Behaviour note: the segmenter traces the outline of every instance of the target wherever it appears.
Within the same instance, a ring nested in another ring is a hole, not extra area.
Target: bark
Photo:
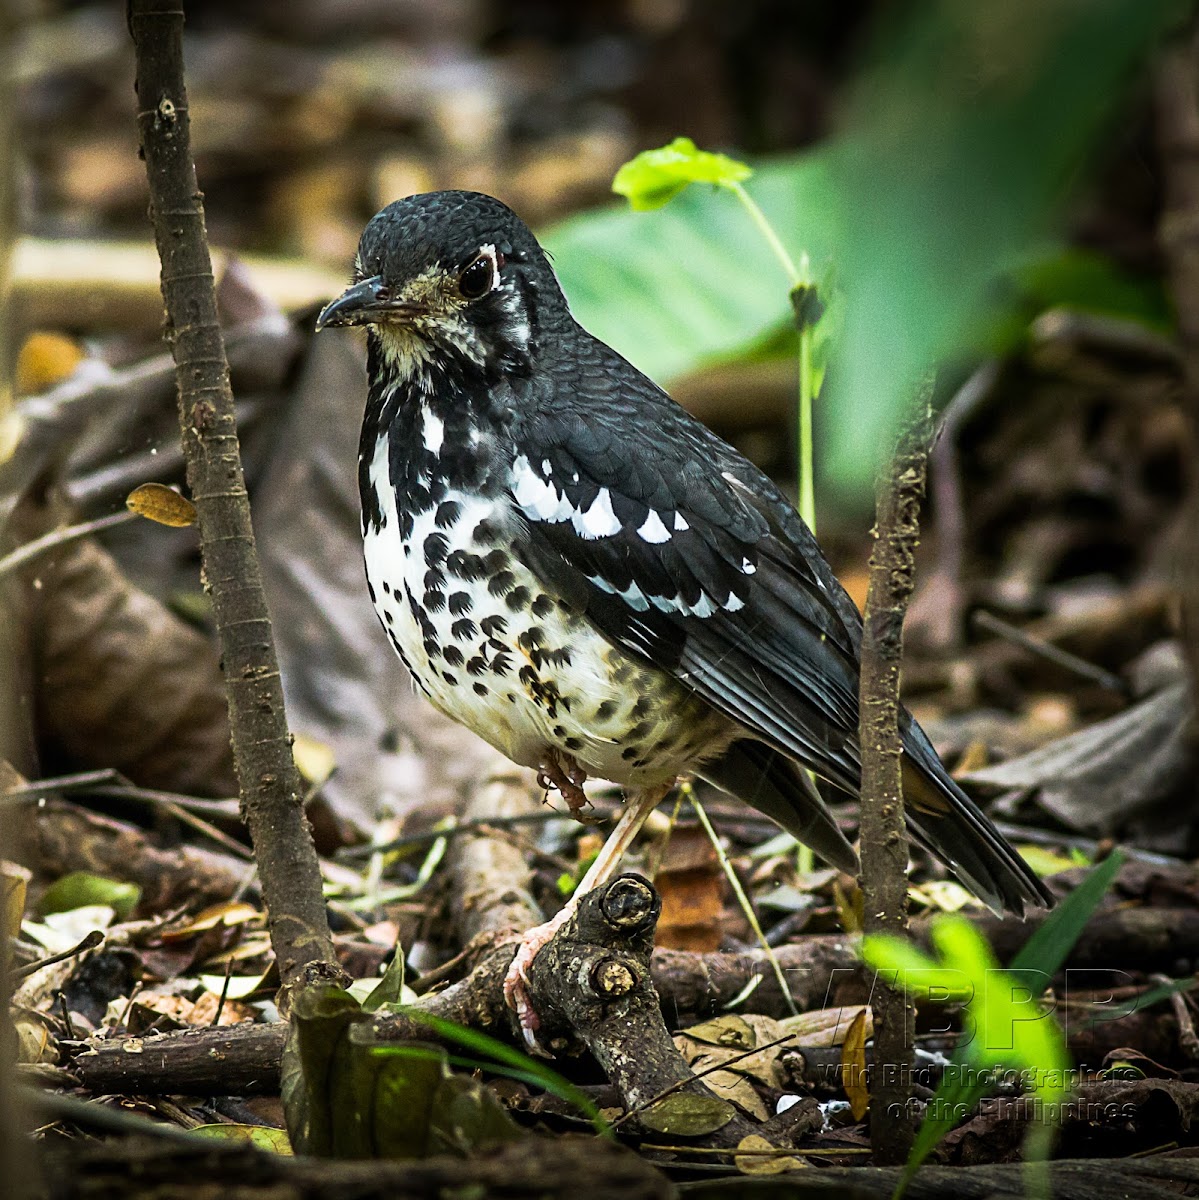
[[[327,922],[317,860],[303,812],[300,780],[292,757],[280,678],[255,545],[239,450],[228,367],[219,322],[202,205],[190,149],[188,106],[183,84],[182,36],[183,12],[178,0],[131,0],[129,16],[137,63],[138,122],[149,183],[152,217],[161,262],[168,335],[176,361],[180,417],[189,488],[197,508],[204,576],[211,595],[229,701],[233,748],[241,791],[242,811],[253,840],[273,943],[285,991],[311,973],[340,979]]]
[[[907,930],[907,845],[901,781],[901,744],[899,730],[899,692],[903,621],[913,589],[919,513],[924,489],[932,380],[923,384],[914,411],[901,433],[893,464],[876,486],[875,546],[871,556],[861,652],[860,712],[861,768],[861,857],[865,933],[903,936]],[[885,1068],[877,1073],[871,1095],[871,1138],[874,1161],[881,1165],[904,1162],[914,1134],[907,1101],[913,1053],[914,1009],[902,992],[881,985],[873,993],[875,1055]]]

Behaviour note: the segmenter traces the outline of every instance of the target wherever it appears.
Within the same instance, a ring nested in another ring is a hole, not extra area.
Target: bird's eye
[[[459,291],[466,300],[477,300],[490,291],[494,284],[495,261],[490,255],[480,254],[461,273],[458,280]]]

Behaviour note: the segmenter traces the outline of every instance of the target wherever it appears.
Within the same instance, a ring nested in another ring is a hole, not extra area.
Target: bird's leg
[[[585,772],[570,754],[549,748],[538,766],[538,785],[548,789],[551,785],[558,790],[567,804],[572,816],[577,818],[582,809],[589,803],[582,786],[587,777]]]
[[[505,978],[503,987],[506,1003],[516,1011],[526,1043],[531,1050],[538,1050],[535,1034],[540,1022],[532,1006],[527,987],[527,971],[539,951],[549,942],[560,927],[574,914],[583,895],[607,882],[616,872],[622,859],[649,816],[674,785],[672,781],[665,784],[639,790],[629,797],[619,820],[568,901],[551,920],[526,932]]]

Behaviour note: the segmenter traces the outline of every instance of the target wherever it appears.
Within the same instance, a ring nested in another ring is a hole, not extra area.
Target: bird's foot
[[[587,774],[570,754],[556,750],[548,750],[538,767],[538,785],[547,790],[552,787],[558,791],[566,802],[571,814],[575,819],[582,820],[581,811],[590,804],[582,786],[587,780]]]
[[[541,1021],[533,1006],[528,988],[528,970],[539,951],[550,942],[561,927],[573,914],[578,904],[573,898],[551,920],[526,931],[504,979],[503,994],[508,1007],[516,1012],[524,1040],[529,1051],[544,1057],[550,1057],[539,1045],[536,1036]]]

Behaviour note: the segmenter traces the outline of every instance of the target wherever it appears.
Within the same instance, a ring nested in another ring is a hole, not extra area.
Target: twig
[[[183,82],[183,12],[179,0],[129,0],[129,21],[136,57],[139,132],[148,177],[155,237],[162,266],[162,286],[179,390],[179,410],[189,489],[197,510],[204,575],[210,593],[229,699],[231,732],[244,816],[251,834],[270,923],[271,938],[285,991],[313,973],[343,981],[329,932],[318,862],[303,813],[301,781],[292,756],[281,684],[241,465],[228,367],[219,321],[202,204],[190,148],[188,104]]]
[[[932,384],[931,375],[922,385],[913,410],[902,428],[893,463],[876,485],[876,516],[861,651],[860,713],[861,765],[861,852],[865,931],[903,936],[907,928],[907,845],[901,779],[901,741],[899,731],[899,685],[903,620],[913,587],[919,511],[924,487]],[[898,1164],[906,1159],[913,1133],[907,1107],[907,1087],[913,1055],[914,1010],[903,993],[880,984],[872,995],[876,1058],[885,1068],[876,1072],[871,1098],[871,1141],[877,1165]]]
[[[231,978],[234,959],[231,955],[227,960],[225,975],[217,1006],[209,1026],[218,1026],[228,994]]]
[[[29,977],[41,969],[83,953],[100,945],[105,939],[104,933],[97,929],[89,932],[78,944],[67,950],[38,960],[16,969],[11,972],[11,977],[13,981]]]
[[[54,530],[23,545],[0,559],[0,578],[16,570],[43,553],[108,528],[137,519],[138,515],[127,510]]]
[[[774,949],[765,936],[752,905],[743,889],[730,860],[703,807],[690,789],[690,784],[684,784],[683,789],[689,792],[689,801],[712,845],[722,868],[745,916],[771,965],[785,1002],[791,1015],[799,1015]]]
[[[1089,682],[1094,683],[1125,698],[1129,697],[1131,690],[1127,682],[1119,676],[1053,644],[1031,634],[985,610],[977,610],[971,618],[974,625],[1016,644]]]

